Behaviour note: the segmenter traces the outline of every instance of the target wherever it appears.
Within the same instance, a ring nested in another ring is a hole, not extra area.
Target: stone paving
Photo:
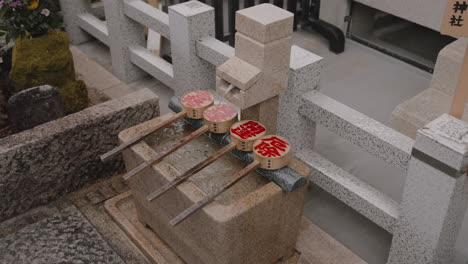
[[[103,239],[96,230],[83,216],[76,207],[72,206],[56,214],[0,239],[0,263],[14,263],[18,264],[25,263],[112,263],[119,264],[124,263],[118,254],[113,250],[109,246]]]
[[[127,191],[127,187],[120,176],[115,176],[93,184],[78,191],[65,196],[45,206],[38,207],[23,214],[0,223],[0,263],[4,264],[31,263],[49,264],[54,263],[127,263],[150,264],[148,260],[117,225],[105,212],[104,201]],[[105,259],[98,259],[99,255],[92,257],[86,252],[100,252],[93,248],[99,248],[113,258]],[[68,252],[70,256],[77,255],[71,259],[53,257],[61,252]],[[71,247],[67,244],[76,244],[80,247]],[[52,249],[52,245],[57,245],[56,250]],[[37,241],[41,241],[41,246],[37,245]],[[67,233],[62,230],[72,231]]]

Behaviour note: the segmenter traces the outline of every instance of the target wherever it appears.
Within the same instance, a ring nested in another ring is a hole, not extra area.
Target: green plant
[[[11,39],[26,38],[24,37],[34,38],[46,35],[49,30],[54,30],[62,28],[62,18],[57,1],[51,0],[0,0],[0,36],[5,36],[7,44]]]

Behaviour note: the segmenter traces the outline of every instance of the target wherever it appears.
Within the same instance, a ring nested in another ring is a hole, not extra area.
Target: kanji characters
[[[468,5],[466,1],[463,1],[463,3],[460,3],[460,1],[456,1],[456,3],[454,3],[454,7],[453,9],[455,13],[455,14],[459,12],[462,14],[466,11],[467,11],[468,7]]]
[[[461,23],[465,20],[463,17],[464,12],[468,10],[468,5],[466,1],[460,2],[462,1],[456,1],[453,5],[453,9],[454,13],[450,18],[449,24],[453,27],[462,27],[464,24]]]
[[[257,122],[253,121],[249,121],[243,124],[242,124],[237,127],[231,129],[231,133],[232,133],[238,136],[242,139],[246,139],[254,137],[266,131],[266,128]]]
[[[269,138],[265,138],[261,139],[261,143],[255,146],[254,149],[261,155],[265,157],[278,157],[282,156],[281,152],[285,152],[287,148],[289,145],[289,143],[275,136],[273,136]]]
[[[461,27],[464,25],[460,23],[464,21],[464,20],[460,14],[458,17],[458,18],[454,15],[453,15],[450,20],[450,25],[453,26]]]

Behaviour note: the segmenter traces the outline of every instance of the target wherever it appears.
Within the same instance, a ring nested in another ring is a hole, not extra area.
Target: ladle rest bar
[[[256,171],[265,178],[274,182],[285,192],[292,192],[307,184],[307,179],[292,169],[288,166],[278,170],[267,170],[258,168]],[[222,147],[226,146],[230,143],[230,139],[229,134],[222,134],[206,133],[205,135],[212,140],[217,143]],[[253,153],[236,150],[234,150],[230,153],[235,157],[248,164],[252,163],[254,159],[253,157]],[[169,104],[169,108],[173,111],[177,113],[182,112],[182,106],[180,101],[180,97],[175,96],[171,98]],[[201,128],[204,124],[203,120],[199,120],[184,118],[186,122],[196,129]]]

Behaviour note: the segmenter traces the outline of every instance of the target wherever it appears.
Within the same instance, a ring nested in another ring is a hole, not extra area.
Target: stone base
[[[154,232],[139,221],[133,200],[131,190],[108,200],[105,204],[106,210],[130,238],[152,263],[157,264],[167,263],[176,264],[181,264],[185,263],[182,259],[178,257],[170,247]],[[297,245],[297,252],[293,257],[287,260],[277,262],[272,264],[332,264],[340,263],[365,264],[365,262],[313,224],[305,218],[303,218],[299,237]]]
[[[412,138],[416,137],[417,130],[423,127],[443,114],[449,112],[453,97],[441,92],[437,89],[429,88],[419,94],[397,106],[392,114],[390,122],[391,127],[400,132]],[[463,116],[463,120],[468,122],[468,105],[465,105],[465,111]]]

